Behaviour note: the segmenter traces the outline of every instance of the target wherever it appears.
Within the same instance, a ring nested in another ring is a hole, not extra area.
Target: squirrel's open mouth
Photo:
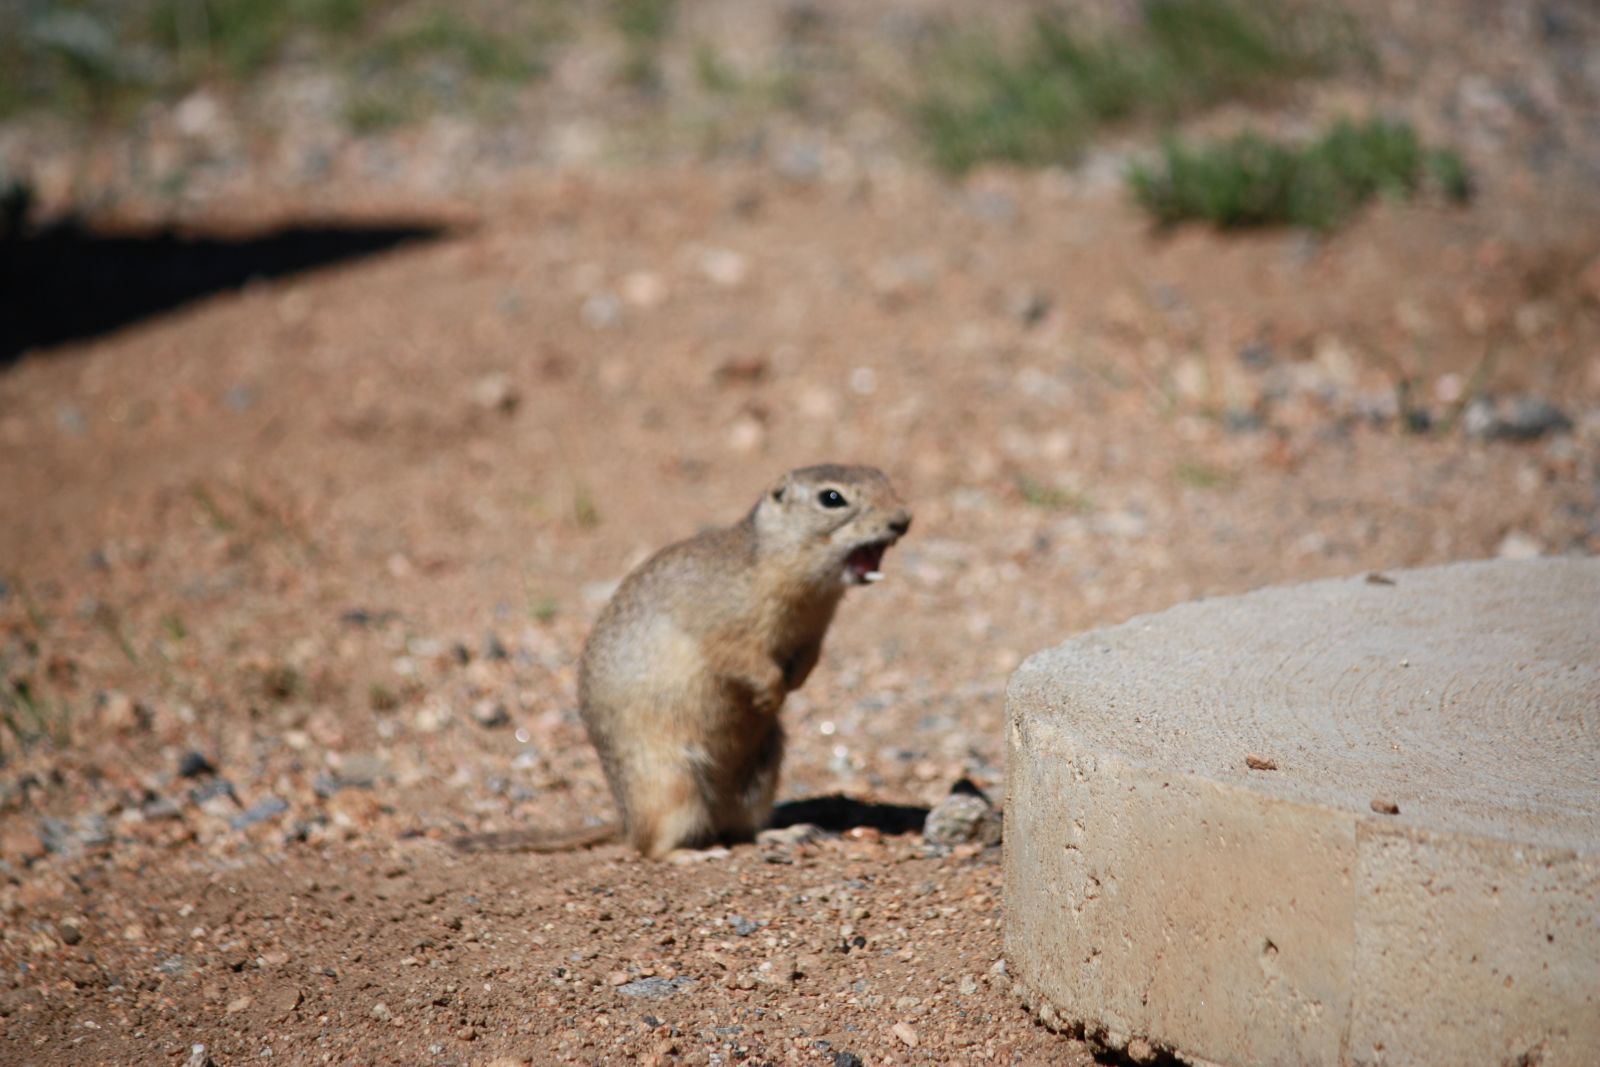
[[[847,582],[854,584],[867,584],[879,581],[884,577],[881,571],[882,559],[892,540],[887,539],[861,545],[855,548],[846,559],[845,574]]]

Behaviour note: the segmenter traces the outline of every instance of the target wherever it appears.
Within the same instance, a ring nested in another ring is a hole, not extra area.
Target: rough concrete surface
[[[1600,1064],[1600,559],[1468,563],[1329,581],[1189,604],[1084,636],[1032,657],[1015,672],[1009,689],[1006,956],[1029,1002],[1045,1020],[1141,1058],[1165,1050],[1198,1064]]]

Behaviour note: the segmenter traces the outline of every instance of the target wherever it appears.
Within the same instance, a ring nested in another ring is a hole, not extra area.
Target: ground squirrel
[[[658,857],[674,849],[750,839],[768,823],[778,782],[785,737],[778,716],[787,693],[801,686],[817,663],[828,626],[846,587],[878,581],[883,554],[910,528],[912,515],[881,471],[865,466],[816,465],[784,475],[737,524],[700,533],[656,553],[626,577],[594,625],[582,656],[579,681],[580,710],[621,814],[621,824],[546,835],[516,833],[463,838],[460,847],[549,851],[597,843],[621,833],[645,856]]]

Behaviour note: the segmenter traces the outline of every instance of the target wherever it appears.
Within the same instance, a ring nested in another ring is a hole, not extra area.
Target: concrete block
[[[1198,1065],[1600,1065],[1600,559],[1472,563],[1303,585],[1190,604],[1083,636],[1027,660],[1010,681],[1006,832],[1006,954],[1025,998],[1043,1020],[1139,1058],[1166,1051]]]

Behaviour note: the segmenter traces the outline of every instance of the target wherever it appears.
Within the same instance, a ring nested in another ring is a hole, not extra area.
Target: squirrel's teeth
[[[871,583],[878,582],[884,578],[884,574],[880,571],[873,570],[862,574],[861,578],[864,582]]]

